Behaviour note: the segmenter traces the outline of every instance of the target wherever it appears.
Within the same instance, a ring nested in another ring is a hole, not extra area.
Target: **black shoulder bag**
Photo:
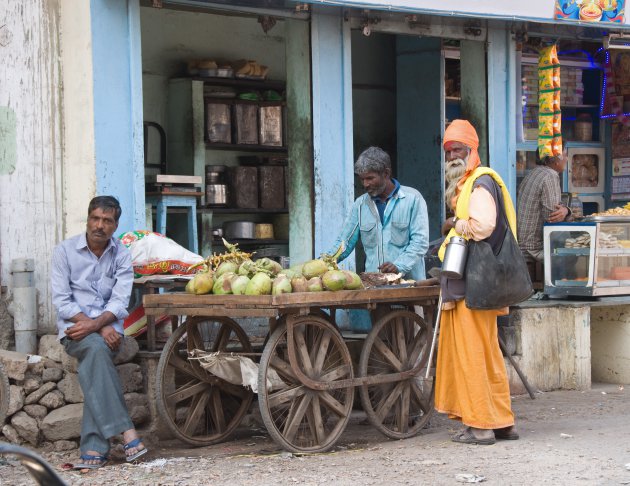
[[[468,241],[468,255],[465,272],[466,288],[465,301],[467,308],[485,310],[498,309],[519,303],[529,298],[534,293],[532,284],[524,258],[511,230],[505,214],[502,195],[499,187],[498,197],[499,201],[499,208],[505,221],[506,230],[501,246],[495,256],[490,244],[486,241]]]

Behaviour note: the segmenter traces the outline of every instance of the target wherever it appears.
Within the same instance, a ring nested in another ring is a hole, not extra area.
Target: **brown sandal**
[[[519,434],[515,431],[513,426],[498,429],[494,429],[495,437],[498,440],[519,440]]]
[[[467,444],[484,445],[493,445],[496,441],[494,437],[484,438],[480,438],[476,437],[472,431],[468,427],[454,435],[451,439],[454,442]]]

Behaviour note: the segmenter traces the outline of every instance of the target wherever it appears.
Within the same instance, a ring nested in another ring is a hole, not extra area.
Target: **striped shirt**
[[[519,187],[517,201],[517,232],[519,245],[522,250],[543,251],[543,223],[549,219],[551,214],[561,202],[561,194],[560,181],[558,172],[548,166],[538,165],[528,173]]]

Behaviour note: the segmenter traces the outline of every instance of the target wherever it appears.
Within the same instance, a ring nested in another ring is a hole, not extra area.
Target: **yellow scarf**
[[[473,186],[476,179],[484,175],[490,175],[500,187],[503,195],[504,206],[508,222],[515,238],[517,237],[516,222],[516,213],[508,190],[500,176],[493,170],[487,167],[479,167],[474,170],[472,175],[468,177],[458,197],[455,212],[455,216],[459,219],[469,220],[468,210],[470,198],[473,190]],[[441,261],[443,261],[447,244],[452,236],[466,237],[457,233],[453,227],[444,240],[439,250],[438,255]]]

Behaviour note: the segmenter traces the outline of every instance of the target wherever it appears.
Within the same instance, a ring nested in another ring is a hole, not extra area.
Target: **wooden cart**
[[[188,358],[192,350],[246,355],[259,362],[258,398],[261,415],[269,433],[279,445],[291,452],[321,452],[330,449],[341,435],[349,419],[355,394],[354,387],[359,387],[361,402],[370,423],[387,436],[400,439],[415,435],[425,426],[433,410],[433,369],[429,379],[425,379],[432,336],[432,323],[440,287],[397,287],[350,291],[301,293],[272,296],[210,295],[199,296],[182,293],[145,295],[144,300],[145,314],[186,316],[185,322],[176,329],[164,347],[157,370],[157,403],[159,411],[174,434],[189,445],[204,446],[225,440],[239,424],[253,401],[253,392],[248,388],[228,383],[205,370],[197,360]],[[373,312],[374,325],[362,345],[358,366],[353,365],[347,344],[331,317],[336,309],[367,309]],[[271,328],[261,353],[254,350],[246,333],[234,319],[241,317],[268,317]],[[424,318],[414,312],[414,306],[423,307]],[[280,378],[280,386],[262,386]]]

